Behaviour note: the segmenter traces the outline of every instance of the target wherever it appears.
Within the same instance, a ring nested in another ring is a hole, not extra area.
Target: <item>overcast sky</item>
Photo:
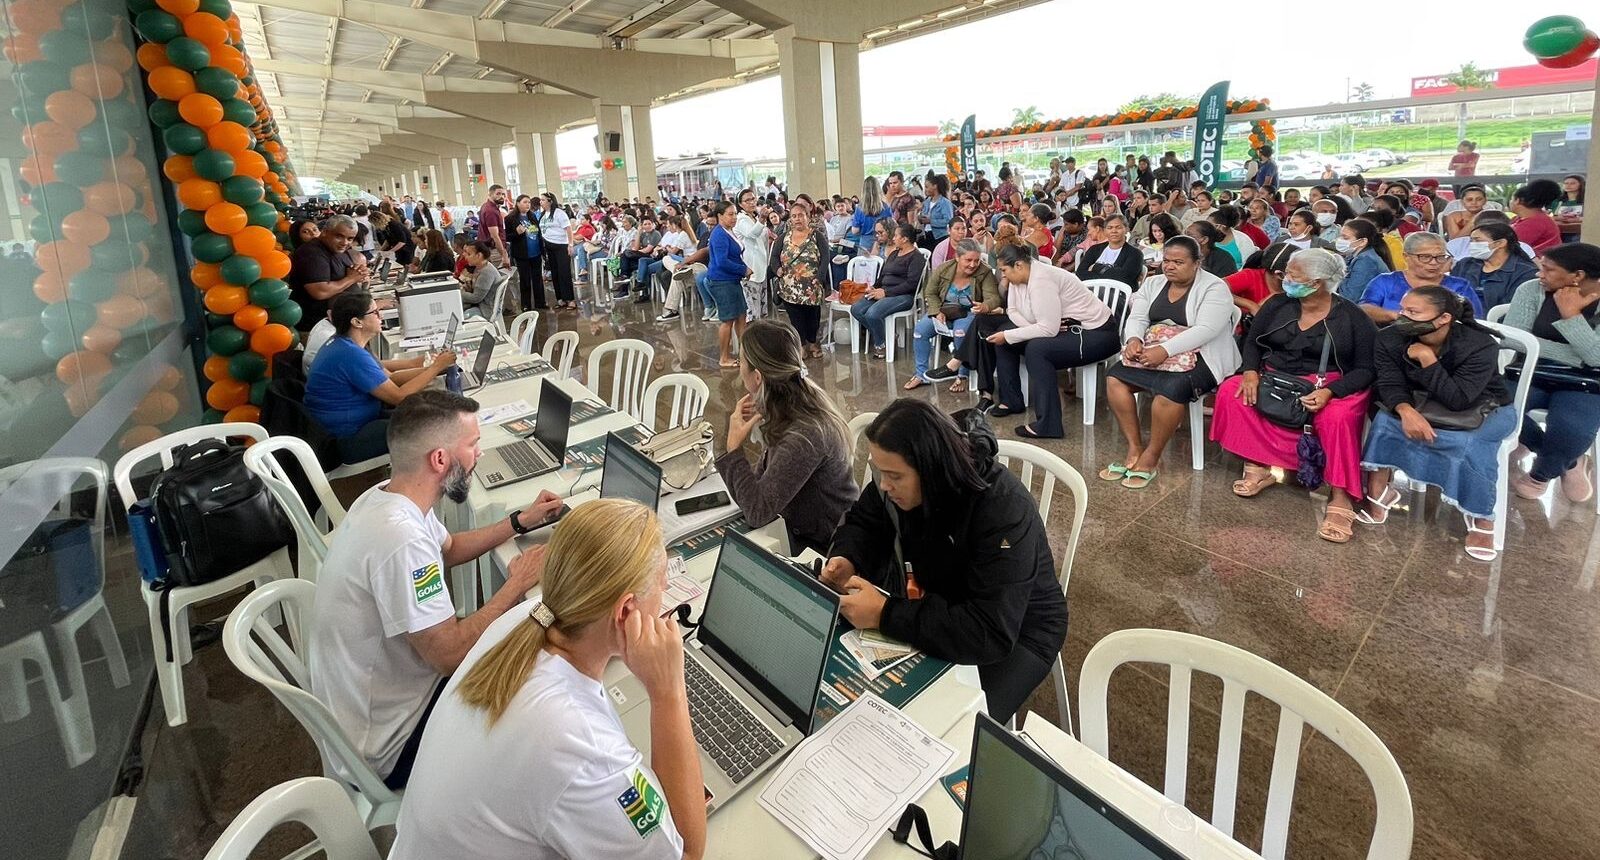
[[[979,129],[1007,124],[1012,108],[1036,104],[1045,118],[1107,113],[1132,97],[1166,91],[1195,96],[1217,80],[1230,79],[1233,97],[1270,99],[1277,108],[1344,102],[1346,83],[1370,82],[1378,99],[1409,96],[1411,77],[1450,72],[1466,61],[1490,68],[1534,63],[1520,43],[1527,27],[1542,16],[1575,12],[1573,0],[1525,0],[1508,7],[1489,3],[1385,5],[1379,15],[1363,15],[1357,6],[1346,7],[1352,18],[1319,4],[1290,3],[1240,6],[1225,14],[1196,14],[1193,0],[1145,0],[1135,6],[1057,0],[862,53],[862,117],[864,125],[927,125],[976,112]],[[785,155],[779,79],[774,77],[652,110],[657,158],[720,147],[731,155],[751,159]],[[558,137],[560,163],[589,173],[595,158],[592,125]],[[1600,6],[1585,23],[1600,29]],[[1076,48],[1076,59],[1063,61],[1068,45]],[[1028,55],[1032,46],[1043,48],[1033,62]],[[1112,13],[1136,10],[1137,19]],[[1298,48],[1294,62],[1285,48]]]

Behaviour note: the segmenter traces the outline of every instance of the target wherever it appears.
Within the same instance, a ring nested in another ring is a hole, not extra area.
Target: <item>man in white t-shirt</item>
[[[388,435],[393,477],[367,491],[355,502],[332,537],[328,557],[321,568],[312,615],[308,665],[312,693],[327,705],[354,746],[391,789],[405,786],[427,718],[445,677],[452,674],[489,624],[521,600],[539,580],[543,547],[523,554],[511,563],[507,582],[476,613],[458,620],[446,582],[447,572],[546,522],[558,512],[562,500],[546,490],[532,505],[495,524],[455,535],[448,532],[432,510],[442,498],[463,502],[480,452],[476,401],[440,390],[423,390],[405,399],[391,416]]]
[[[1076,161],[1074,157],[1069,156],[1062,162],[1060,179],[1058,189],[1066,194],[1064,206],[1075,208],[1080,205],[1080,191],[1087,180],[1086,174],[1076,167]]]

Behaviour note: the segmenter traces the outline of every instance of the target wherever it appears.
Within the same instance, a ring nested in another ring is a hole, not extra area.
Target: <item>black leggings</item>
[[[1050,672],[1052,663],[1019,645],[1003,660],[978,667],[980,683],[986,697],[989,716],[1002,723],[1009,721],[1016,712]]]
[[[544,259],[551,272],[556,301],[571,302],[575,300],[572,267],[568,245],[550,242],[542,244]]]
[[[978,392],[991,392],[994,388],[993,382],[996,366],[994,345],[987,342],[986,338],[994,333],[1014,326],[1005,314],[976,314],[965,336],[957,341],[954,354],[969,370]]]
[[[543,280],[540,274],[540,262],[538,257],[514,257],[519,279],[519,287],[522,308],[545,310],[547,306]]]
[[[785,305],[790,323],[795,329],[803,344],[816,344],[821,315],[821,305],[806,305],[789,303]]]
[[[1044,437],[1058,438],[1063,435],[1061,399],[1058,390],[1057,371],[1095,363],[1116,354],[1119,348],[1117,318],[1113,318],[1097,329],[1085,329],[1075,326],[1050,337],[1041,337],[1014,344],[1008,343],[996,346],[996,360],[999,391],[998,402],[1016,412],[1024,408],[1020,379],[1020,367],[1025,361],[1030,377],[1029,399],[1036,418],[1032,429]]]

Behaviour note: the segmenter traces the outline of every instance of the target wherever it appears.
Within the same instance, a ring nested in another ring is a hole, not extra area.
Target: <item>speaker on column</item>
[[[606,140],[606,151],[610,153],[616,153],[621,151],[622,145],[622,135],[617,132],[607,132],[605,136]]]
[[[469,165],[472,177],[481,177],[483,174],[483,165],[480,163],[470,163]]]
[[[429,187],[430,183],[430,177],[425,174],[420,176],[420,182],[422,187],[425,188]]]

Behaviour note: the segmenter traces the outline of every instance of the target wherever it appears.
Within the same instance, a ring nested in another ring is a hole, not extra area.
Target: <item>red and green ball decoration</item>
[[[1540,19],[1527,29],[1523,43],[1526,49],[1536,57],[1538,63],[1546,68],[1559,69],[1573,68],[1583,63],[1600,51],[1600,36],[1590,30],[1576,17],[1567,15],[1557,15]]]
[[[207,418],[217,421],[257,421],[273,356],[298,342],[294,326],[302,315],[285,282],[291,263],[283,248],[287,205],[294,181],[287,154],[244,51],[239,21],[226,0],[127,0],[139,35],[147,42],[138,50],[138,61],[157,100],[149,107],[149,119],[159,130],[168,154],[161,168],[183,208],[177,219],[180,230],[190,238],[191,280],[202,293],[208,327],[206,342],[210,355],[205,363]]]

